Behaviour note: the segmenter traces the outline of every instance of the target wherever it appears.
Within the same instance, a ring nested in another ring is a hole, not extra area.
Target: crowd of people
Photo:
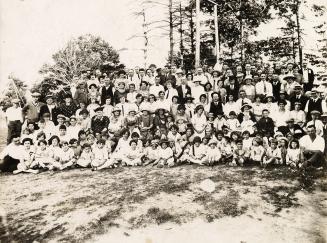
[[[305,60],[301,69],[293,63],[279,64],[247,63],[243,66],[238,64],[231,66],[225,63],[217,67],[203,66],[187,72],[174,66],[166,66],[162,69],[152,65],[146,69],[140,68],[128,69],[113,73],[107,73],[96,70],[85,71],[79,76],[74,76],[69,85],[69,90],[64,90],[64,98],[60,100],[55,93],[47,93],[43,103],[40,99],[41,94],[36,91],[32,92],[33,101],[21,105],[20,99],[12,99],[12,106],[5,111],[8,128],[8,144],[1,153],[0,170],[17,174],[23,172],[37,173],[47,170],[61,170],[81,167],[99,170],[121,166],[177,166],[184,163],[191,163],[210,166],[222,163],[232,166],[240,166],[255,165],[264,167],[271,166],[289,166],[295,169],[304,169],[309,166],[324,167],[326,150],[325,143],[327,135],[327,80],[315,81],[317,78]]]

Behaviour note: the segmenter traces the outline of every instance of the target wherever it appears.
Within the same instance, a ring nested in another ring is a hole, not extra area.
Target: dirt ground
[[[46,172],[36,175],[24,174],[18,175],[0,174],[0,213],[2,220],[0,228],[0,242],[103,242],[164,243],[235,242],[239,243],[272,242],[322,243],[327,241],[327,172],[310,170],[303,174],[284,167],[264,170],[260,168],[232,168],[224,166],[206,167],[186,165],[173,168],[160,168],[143,167],[133,168],[119,168],[98,172],[93,172],[87,169],[78,169],[60,172]],[[4,142],[3,135],[0,142]]]

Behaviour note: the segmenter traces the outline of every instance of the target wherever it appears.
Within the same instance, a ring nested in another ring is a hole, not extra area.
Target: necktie
[[[263,82],[264,86],[264,93],[266,93],[266,82],[265,81]]]
[[[168,99],[169,95],[169,89],[167,89],[166,99]]]
[[[213,82],[213,91],[217,90],[216,89],[216,79],[214,79]]]
[[[244,103],[244,99],[242,99],[242,103],[241,103],[243,107]]]
[[[124,117],[124,106],[122,104],[121,108],[122,106],[122,113]]]

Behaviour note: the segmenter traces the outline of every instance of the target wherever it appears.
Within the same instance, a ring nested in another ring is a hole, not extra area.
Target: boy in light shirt
[[[109,161],[109,152],[106,146],[105,147],[106,142],[104,139],[100,139],[96,142],[96,146],[93,148],[94,158],[91,163],[92,168],[93,172],[94,170],[98,170],[98,168],[102,166]]]

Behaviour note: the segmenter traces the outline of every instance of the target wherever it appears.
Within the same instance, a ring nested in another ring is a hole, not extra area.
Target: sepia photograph
[[[327,0],[36,0],[0,0],[0,243],[7,243],[229,243],[327,243]]]

